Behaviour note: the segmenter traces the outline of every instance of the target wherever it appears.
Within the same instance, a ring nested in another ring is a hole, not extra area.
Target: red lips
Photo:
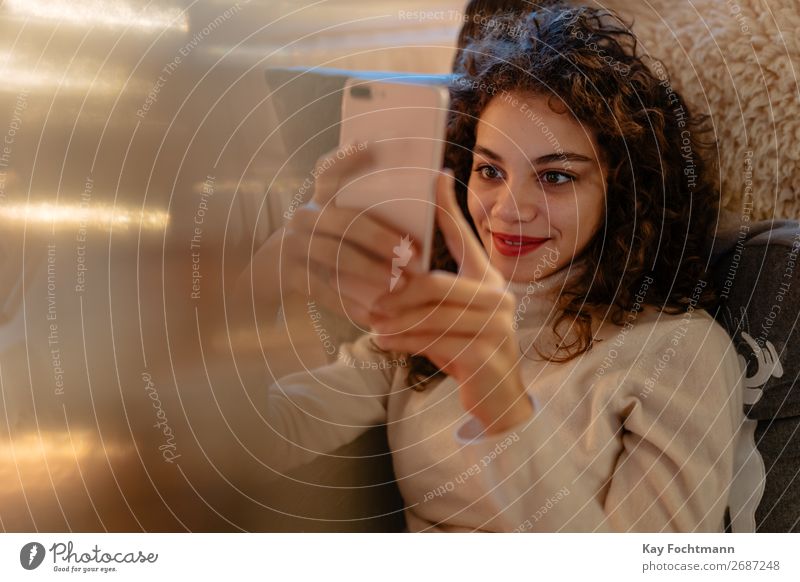
[[[538,248],[543,243],[550,239],[517,235],[496,232],[492,232],[492,238],[496,249],[504,256],[520,256],[532,252]]]

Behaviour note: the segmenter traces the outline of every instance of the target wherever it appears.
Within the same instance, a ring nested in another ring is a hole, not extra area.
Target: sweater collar
[[[507,282],[507,288],[515,295],[517,302],[514,317],[515,327],[524,328],[543,326],[557,314],[556,303],[562,292],[584,272],[586,267],[584,261],[576,261],[545,277],[527,282]]]

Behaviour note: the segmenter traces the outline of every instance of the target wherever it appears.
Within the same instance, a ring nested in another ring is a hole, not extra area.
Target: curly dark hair
[[[593,129],[607,168],[607,203],[604,223],[582,253],[587,267],[558,299],[559,315],[553,325],[554,331],[562,321],[571,319],[578,332],[576,341],[566,344],[557,332],[561,342],[555,353],[546,356],[550,361],[565,362],[591,349],[593,312],[620,326],[637,308],[635,296],[645,278],[651,278],[644,303],[675,315],[691,308],[711,309],[717,301],[712,278],[708,275],[709,240],[718,218],[719,203],[713,167],[714,140],[708,137],[707,117],[694,115],[670,83],[663,64],[637,54],[637,41],[629,26],[612,12],[585,7],[560,6],[519,14],[495,15],[493,26],[487,27],[461,51],[451,89],[451,107],[445,165],[455,172],[458,203],[472,225],[466,201],[478,120],[491,99],[503,92],[532,94],[547,97],[551,107],[570,111],[578,120]],[[424,356],[410,357],[409,384],[418,390],[443,373]],[[457,268],[438,231],[433,267],[456,272]]]
[[[564,0],[470,0],[464,11],[464,23],[459,33],[455,58],[453,64],[453,71],[458,70],[462,51],[476,38],[485,34],[485,29],[494,26],[497,21],[494,17],[504,13],[519,14],[564,3]]]

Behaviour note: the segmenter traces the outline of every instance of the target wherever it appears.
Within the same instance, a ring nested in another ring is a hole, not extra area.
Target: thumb
[[[371,157],[367,142],[351,142],[341,145],[337,148],[326,153],[318,159],[312,172],[314,179],[314,192],[312,198],[312,202],[320,206],[324,206],[330,202],[345,183],[347,178],[360,168],[366,165]]]
[[[478,279],[484,279],[491,269],[484,249],[472,230],[456,200],[455,185],[455,178],[452,170],[447,169],[439,176],[437,186],[437,222],[442,232],[449,251],[459,266],[459,272],[462,276]]]

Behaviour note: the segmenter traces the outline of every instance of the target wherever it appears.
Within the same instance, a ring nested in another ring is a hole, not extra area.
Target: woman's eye
[[[477,173],[484,179],[488,180],[492,180],[501,179],[502,175],[498,169],[492,166],[488,165],[483,165],[476,168],[475,171]]]
[[[561,185],[575,180],[575,177],[569,174],[563,172],[557,171],[548,171],[541,174],[540,178],[542,182],[548,185]]]

